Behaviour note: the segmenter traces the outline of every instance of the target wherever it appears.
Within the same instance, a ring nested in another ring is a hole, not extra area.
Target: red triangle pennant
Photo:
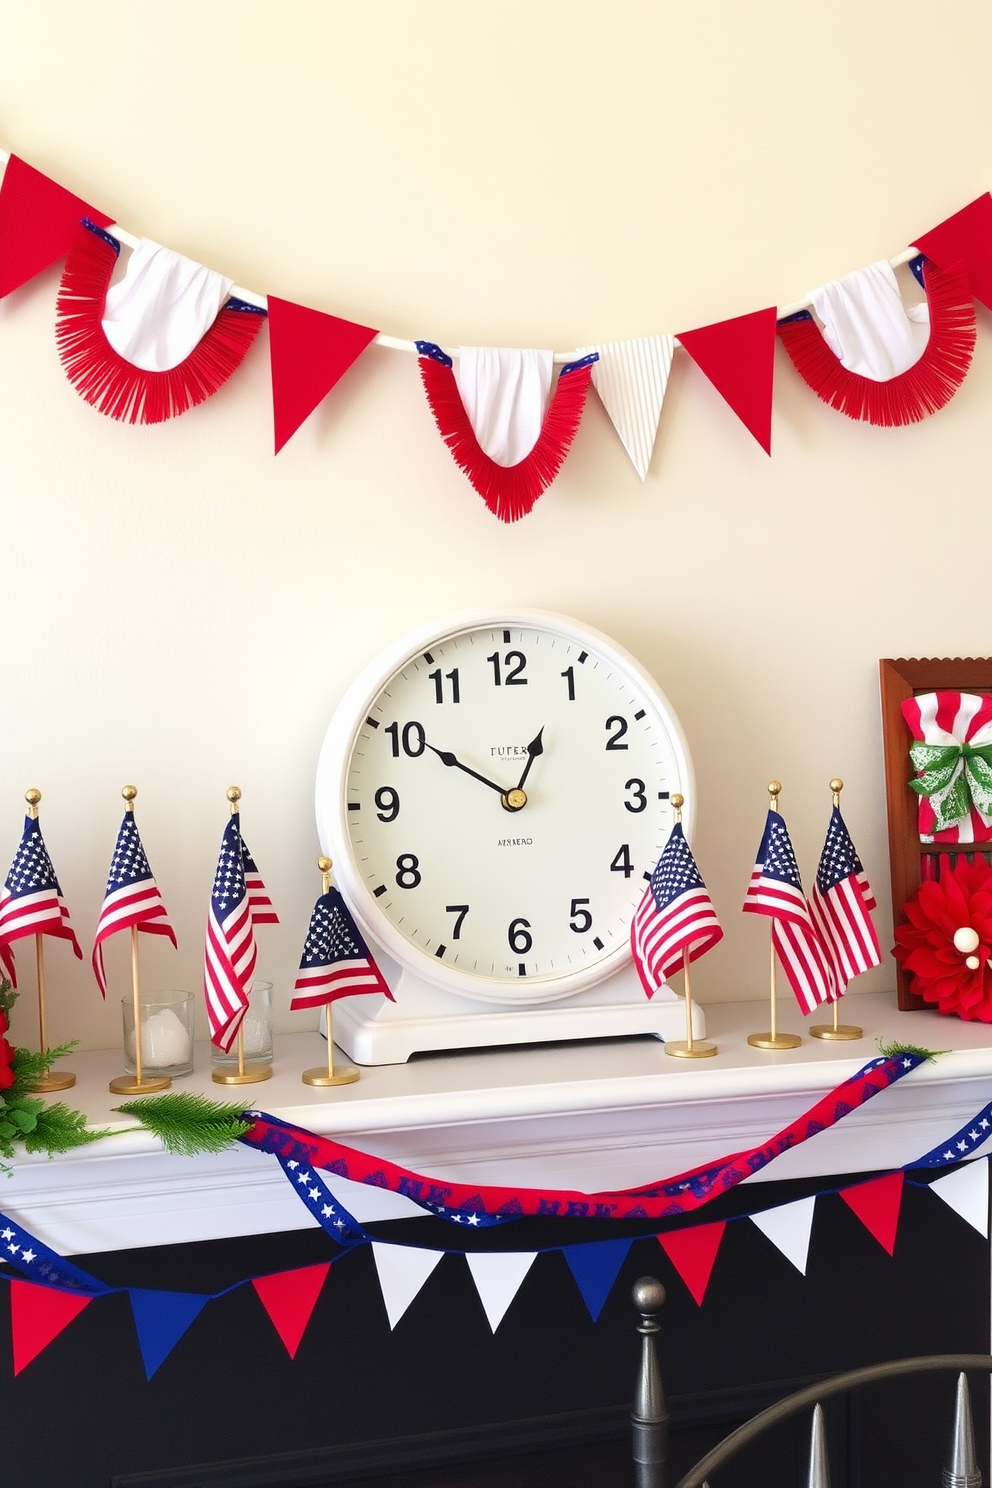
[[[253,1285],[270,1319],[291,1358],[294,1358],[330,1267],[329,1262],[253,1279]]]
[[[840,1196],[888,1253],[893,1255],[898,1223],[903,1185],[903,1172],[897,1172],[839,1192]]]
[[[10,1296],[13,1363],[13,1372],[16,1376],[41,1353],[89,1304],[91,1297],[12,1279],[10,1283]]]
[[[772,307],[691,331],[679,333],[678,340],[764,449],[770,456],[773,377],[777,311]]]
[[[376,330],[269,295],[268,311],[275,442],[275,453],[279,451],[376,336]]]
[[[67,254],[81,218],[85,217],[105,228],[112,220],[63,187],[17,157],[11,154],[0,187],[0,297],[5,296]]]
[[[657,1239],[698,1305],[702,1305],[725,1228],[725,1222],[720,1221],[658,1235]]]
[[[959,262],[964,264],[974,297],[987,308],[992,309],[992,195],[987,192],[921,236],[912,240],[915,246],[943,270]]]

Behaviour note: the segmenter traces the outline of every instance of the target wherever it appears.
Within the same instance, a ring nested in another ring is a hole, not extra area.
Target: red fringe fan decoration
[[[450,363],[445,364],[426,354],[419,357],[422,381],[439,431],[456,461],[494,515],[508,524],[530,513],[537,499],[557,476],[580,423],[591,377],[592,365],[579,365],[560,374],[537,441],[527,457],[514,466],[501,466],[481,449],[463,404]]]
[[[942,408],[955,393],[969,370],[976,339],[976,319],[971,288],[963,266],[956,264],[945,270],[927,260],[922,269],[930,316],[930,335],[925,349],[918,361],[904,372],[882,383],[848,371],[828,346],[815,321],[809,316],[780,323],[777,331],[801,377],[822,400],[849,417],[889,428],[919,421]]]
[[[56,336],[60,357],[70,380],[84,399],[104,414],[125,422],[152,424],[177,416],[214,394],[241,364],[265,317],[260,313],[223,307],[214,322],[187,358],[168,371],[150,371],[137,367],[119,355],[107,339],[101,324],[104,302],[118,254],[103,234],[81,226],[67,259],[58,294]]]

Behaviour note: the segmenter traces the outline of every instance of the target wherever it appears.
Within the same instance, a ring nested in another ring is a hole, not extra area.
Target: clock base
[[[684,1001],[664,986],[649,1002],[632,965],[573,997],[543,1004],[511,1005],[470,1001],[436,989],[381,954],[376,958],[394,993],[394,1003],[380,996],[342,997],[334,1006],[333,1040],[360,1066],[405,1063],[412,1054],[522,1044],[651,1034],[663,1040],[685,1037]],[[705,1020],[701,1009],[693,1004],[693,1040],[705,1037]]]

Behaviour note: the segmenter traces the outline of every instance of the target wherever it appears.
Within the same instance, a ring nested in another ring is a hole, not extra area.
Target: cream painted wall
[[[846,778],[845,811],[879,893],[882,939],[890,934],[876,670],[878,656],[992,652],[982,516],[987,502],[992,326],[983,311],[974,369],[949,408],[904,432],[859,427],[820,405],[780,358],[770,461],[680,352],[648,481],[642,487],[594,397],[562,475],[527,520],[506,529],[488,515],[436,436],[412,358],[373,348],[278,458],[273,459],[265,335],[233,382],[199,411],[156,429],[122,428],[84,405],[62,375],[53,343],[54,270],[0,305],[0,855],[6,863],[19,837],[24,787],[43,789],[42,824],[82,940],[90,944],[127,779],[139,784],[139,823],[182,947],[142,943],[147,986],[198,986],[203,917],[231,780],[244,787],[243,824],[284,922],[261,933],[261,971],[277,982],[281,1027],[300,1026],[287,1000],[315,887],[312,770],[325,725],[346,682],[383,644],[420,621],[473,604],[536,605],[568,612],[612,634],[656,674],[683,720],[699,777],[697,853],[728,934],[697,976],[702,1000],[743,999],[765,990],[766,931],[738,914],[774,774],[806,877],[816,865],[835,772]],[[140,232],[265,290],[413,337],[556,347],[693,326],[799,296],[809,287],[892,252],[991,185],[992,12],[985,0],[960,0],[944,19],[929,3],[592,0],[370,0],[23,3],[0,0],[0,141]],[[100,1047],[120,1038],[116,996],[127,989],[126,946],[110,951],[115,996],[103,1007],[87,967],[49,942],[51,1033]],[[14,1035],[32,1035],[27,997]],[[888,966],[862,984],[891,986]]]

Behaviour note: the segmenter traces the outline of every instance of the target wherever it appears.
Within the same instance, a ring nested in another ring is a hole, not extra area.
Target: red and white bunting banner
[[[391,1330],[395,1328],[445,1255],[444,1250],[428,1250],[410,1246],[399,1246],[373,1241],[371,1246],[384,1305]]]
[[[796,1268],[801,1274],[806,1275],[810,1238],[817,1196],[812,1195],[795,1201],[750,1215],[751,1221],[766,1237]]]
[[[771,455],[771,423],[777,314],[774,306],[694,330],[678,333],[679,342],[752,434],[767,454]]]
[[[904,1174],[900,1171],[841,1191],[840,1196],[878,1242],[891,1256],[894,1249],[900,1211]]]
[[[657,1235],[658,1241],[698,1305],[702,1305],[727,1223],[720,1221]]]
[[[985,1158],[968,1163],[930,1184],[930,1191],[945,1202],[951,1209],[987,1239],[989,1235],[989,1160]]]
[[[492,1332],[496,1331],[521,1287],[537,1256],[537,1251],[522,1252],[467,1253],[465,1258]]]
[[[330,1268],[330,1262],[254,1278],[252,1284],[264,1308],[290,1357],[294,1358],[308,1324]]]
[[[275,450],[277,454],[378,334],[377,330],[270,295],[267,299],[269,328]]]
[[[597,344],[580,348],[579,355],[595,352],[599,358],[592,368],[592,383],[641,481],[646,480],[655,443],[674,352],[674,337],[665,333],[646,337]]]

